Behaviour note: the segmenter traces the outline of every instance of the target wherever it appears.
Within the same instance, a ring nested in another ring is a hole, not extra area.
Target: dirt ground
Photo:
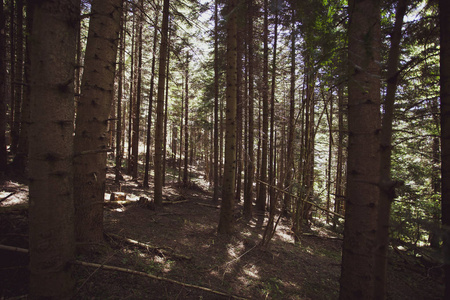
[[[259,247],[267,216],[257,215],[249,222],[245,222],[240,213],[240,203],[235,210],[236,233],[230,237],[219,236],[216,231],[220,209],[211,202],[212,195],[207,186],[199,177],[189,189],[182,189],[170,180],[164,190],[164,195],[167,202],[162,210],[154,211],[139,203],[139,197],[152,198],[152,190],[146,190],[126,176],[120,187],[113,185],[112,175],[108,175],[108,183],[105,201],[109,202],[110,194],[119,190],[127,195],[127,203],[106,204],[104,218],[105,240],[104,249],[94,256],[78,256],[76,260],[140,271],[134,274],[120,270],[107,270],[97,267],[74,265],[75,289],[74,299],[257,299],[338,299],[342,237],[325,226],[312,225],[311,231],[301,237],[300,242],[295,243],[291,233],[289,220],[282,220],[273,239],[268,247]],[[391,252],[389,262],[388,299],[441,299],[443,294],[441,266],[424,263],[420,258],[397,250]],[[0,209],[0,244],[28,248],[27,225],[27,186],[8,179],[0,183]],[[26,254],[0,249],[0,299],[26,299],[28,284],[28,258]],[[147,273],[154,278],[145,277]]]

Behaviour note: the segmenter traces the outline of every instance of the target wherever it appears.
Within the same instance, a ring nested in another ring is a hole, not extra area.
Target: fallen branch
[[[28,253],[29,251],[28,249],[22,248],[11,246],[4,245],[0,245],[0,249],[5,250],[17,252],[24,253]]]
[[[148,250],[150,249],[155,250],[161,253],[161,254],[168,255],[182,259],[191,260],[191,257],[185,255],[174,253],[173,249],[169,247],[161,248],[163,247],[158,247],[145,243],[144,243],[131,239],[117,235],[116,234],[108,233],[107,235],[111,237],[125,242],[132,245]],[[166,251],[169,250],[170,252]]]
[[[227,293],[215,290],[205,287],[182,282],[171,279],[150,274],[130,269],[112,266],[93,263],[84,262],[84,261],[75,260],[72,264],[83,265],[81,266],[91,267],[108,270],[117,271],[125,273],[137,275],[157,280],[164,281],[179,285],[204,291],[218,295],[224,296],[225,297],[229,297],[233,299],[240,299],[245,300],[246,298],[229,294]]]
[[[221,207],[217,205],[208,204],[200,203],[196,202],[196,204],[203,206],[210,207],[218,209]]]
[[[0,198],[0,203],[6,200],[10,197],[14,195],[15,194],[17,193],[15,192],[13,192],[11,193],[5,197],[4,196],[1,200]]]

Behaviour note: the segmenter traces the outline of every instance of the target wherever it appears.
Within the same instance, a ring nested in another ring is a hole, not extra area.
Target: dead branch
[[[86,262],[82,261],[76,260],[72,262],[75,264],[90,267],[98,268],[108,270],[117,271],[125,273],[137,275],[157,280],[164,281],[179,285],[204,291],[218,295],[224,296],[225,297],[229,297],[233,299],[241,299],[245,300],[246,298],[229,294],[227,293],[215,290],[205,287],[187,283],[185,283],[171,279],[150,274],[130,269],[112,266]]]
[[[0,249],[5,250],[17,252],[23,253],[27,253],[30,251],[27,249],[17,247],[4,245],[0,245]]]
[[[10,197],[14,195],[15,194],[17,193],[15,192],[13,192],[11,193],[5,197],[4,196],[1,200],[0,198],[0,203],[6,200]]]
[[[191,260],[191,257],[189,256],[184,255],[175,253],[175,252],[172,248],[168,247],[163,247],[165,248],[155,246],[145,243],[144,243],[131,239],[117,235],[116,234],[108,233],[109,234],[105,234],[110,237],[127,243],[147,250],[155,250],[161,253],[161,254],[168,255],[182,259]]]
[[[220,206],[214,205],[209,204],[199,203],[196,202],[196,204],[203,206],[210,207],[218,209],[220,208]]]

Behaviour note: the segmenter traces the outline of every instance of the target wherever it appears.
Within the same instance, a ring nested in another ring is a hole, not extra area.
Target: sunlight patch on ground
[[[5,199],[0,202],[0,207],[4,207],[11,206],[28,203],[28,186],[18,183],[11,181],[6,181],[0,188],[0,199]]]
[[[258,268],[254,265],[248,265],[243,268],[243,270],[244,274],[248,276],[253,279],[260,279],[259,272]],[[243,280],[241,279],[242,282],[247,281],[249,280],[244,277],[240,277],[245,279]]]

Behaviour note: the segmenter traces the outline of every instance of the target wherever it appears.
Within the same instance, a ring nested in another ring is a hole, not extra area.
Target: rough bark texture
[[[247,182],[245,186],[244,197],[244,215],[247,220],[251,219],[252,215],[253,194],[254,168],[255,163],[254,152],[254,115],[254,65],[253,67],[254,62],[253,57],[254,53],[253,40],[253,0],[248,0],[248,12],[247,16],[248,20],[248,36],[247,34],[248,42],[248,133],[247,162]]]
[[[73,187],[72,182],[73,174],[72,157],[73,159],[74,74],[77,32],[75,26],[79,16],[79,0],[67,0],[65,1],[39,1],[35,6],[33,30],[31,37],[32,45],[31,60],[32,64],[31,75],[31,95],[30,154],[29,230],[30,244],[30,299],[70,299],[74,284],[70,274],[69,261],[74,260],[74,228]]]
[[[169,0],[164,0],[163,13],[161,36],[161,41],[159,63],[158,92],[157,96],[156,111],[157,115],[155,127],[155,146],[154,171],[155,175],[154,180],[154,193],[155,205],[160,208],[162,205],[163,168],[163,164],[162,160],[163,156],[163,146],[165,138],[163,130],[164,120],[164,91],[167,53],[168,49],[168,38],[169,16]]]
[[[75,213],[75,223],[76,237],[80,250],[89,250],[90,246],[103,240],[103,208],[106,174],[106,153],[108,145],[107,128],[111,103],[114,95],[114,78],[116,57],[120,27],[120,20],[122,4],[122,0],[96,0],[92,2],[90,23],[85,58],[85,68],[82,80],[81,95],[77,108],[76,126],[74,143],[75,151],[74,163]]]
[[[226,28],[227,32],[227,52],[226,56],[227,62],[226,80],[227,84],[226,93],[226,125],[225,148],[225,158],[224,173],[222,189],[222,199],[218,232],[222,234],[231,234],[233,230],[233,212],[235,199],[236,157],[236,121],[237,99],[237,21],[236,10],[237,0],[230,0],[227,5],[225,15],[228,15]]]
[[[2,0],[0,4],[1,5],[0,10],[0,174],[6,171],[7,160],[6,137],[6,98],[7,94],[6,75],[7,77],[6,68],[6,35],[5,16],[3,8],[3,0]]]
[[[349,60],[349,89],[348,120],[349,134],[348,157],[348,174],[347,178],[348,194],[346,207],[341,280],[340,299],[374,299],[374,252],[376,248],[377,214],[377,208],[380,191],[379,185],[380,177],[380,74],[380,1],[376,0],[349,1],[349,44],[348,48]]]
[[[213,177],[214,183],[214,187],[213,202],[216,203],[218,202],[219,194],[219,131],[219,113],[218,115],[219,107],[219,67],[218,38],[218,0],[215,0],[214,23],[215,21],[214,34],[214,150]]]
[[[394,27],[391,36],[391,48],[390,46],[387,68],[387,87],[384,105],[384,112],[382,122],[382,129],[380,138],[381,146],[381,164],[380,168],[381,184],[380,196],[378,210],[377,250],[375,260],[375,299],[383,299],[386,297],[387,263],[387,254],[389,243],[389,224],[391,205],[395,196],[395,183],[391,178],[392,129],[393,125],[395,95],[398,83],[398,68],[400,53],[400,45],[403,22],[403,18],[405,14],[407,5],[407,0],[399,0],[397,4]]]
[[[440,43],[440,77],[441,117],[441,158],[442,198],[441,203],[442,217],[443,239],[444,243],[443,247],[444,261],[445,283],[445,299],[450,299],[450,38],[450,11],[450,7],[445,0],[439,0],[440,18],[440,35],[441,39]]]

